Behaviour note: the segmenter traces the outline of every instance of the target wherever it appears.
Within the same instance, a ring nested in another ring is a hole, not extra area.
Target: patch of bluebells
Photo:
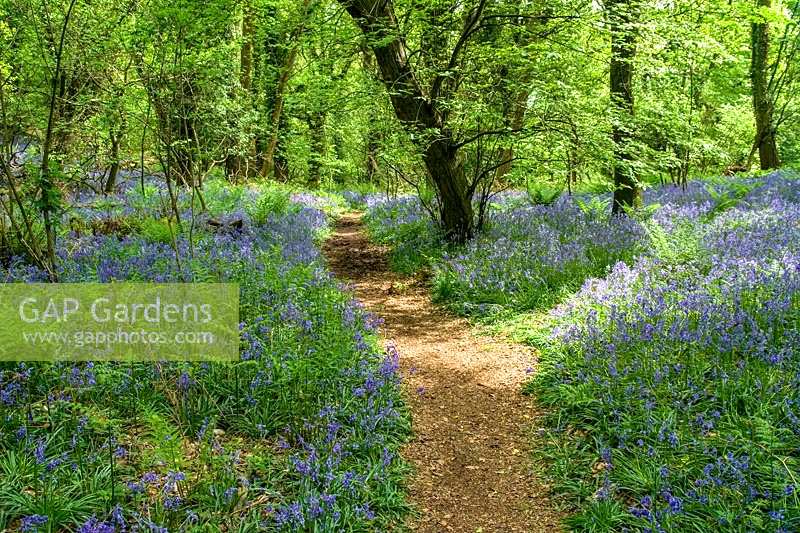
[[[577,289],[586,277],[603,274],[609,266],[619,261],[629,261],[645,244],[645,232],[638,221],[625,217],[609,217],[606,213],[583,208],[574,197],[563,196],[549,205],[520,204],[517,194],[500,199],[510,204],[510,208],[492,210],[484,231],[462,248],[445,255],[435,268],[435,284],[438,294],[445,299],[464,304],[479,311],[489,303],[520,309],[541,308],[565,292]]]
[[[78,533],[115,533],[117,530],[113,524],[108,522],[98,520],[94,515],[78,528]]]
[[[39,515],[30,515],[22,518],[20,525],[20,530],[24,533],[34,533],[38,532],[40,528],[45,526],[48,523],[49,519],[47,516]]]
[[[375,196],[374,194],[355,191],[343,191],[341,194],[346,204],[350,209],[357,210],[363,210],[367,208],[368,202],[371,197]]]
[[[73,234],[68,238],[60,240],[57,252],[59,259],[59,279],[64,282],[109,281],[136,281],[181,282],[195,280],[198,270],[205,272],[210,267],[223,280],[227,278],[228,264],[245,262],[258,263],[263,253],[278,255],[270,263],[285,273],[297,266],[321,262],[321,252],[316,243],[317,236],[327,225],[327,216],[315,208],[302,207],[281,215],[271,214],[262,224],[254,225],[245,213],[222,217],[223,231],[199,233],[191,241],[183,235],[177,239],[177,250],[170,244],[150,241],[143,237],[135,235],[126,236]],[[45,272],[16,258],[0,268],[0,279],[4,282],[43,282],[48,278]],[[231,230],[226,221],[242,221],[242,229]],[[195,223],[203,227],[208,216],[202,214]]]
[[[423,204],[417,196],[409,195],[403,195],[395,197],[391,197],[384,194],[377,193],[364,196],[363,201],[368,211],[367,215],[371,230],[386,232],[378,235],[379,239],[389,238],[398,227],[414,224],[420,222],[431,223]]]
[[[498,308],[541,309],[559,301],[579,288],[585,279],[605,275],[609,268],[620,261],[631,264],[636,257],[647,254],[651,241],[648,223],[640,219],[609,216],[610,195],[563,195],[548,204],[534,204],[523,191],[507,190],[492,196],[484,229],[466,246],[450,250],[444,248],[436,227],[420,199],[410,195],[391,197],[381,194],[365,195],[363,199],[368,211],[367,220],[371,235],[377,241],[391,246],[394,266],[400,270],[412,270],[431,262],[434,273],[434,288],[438,296],[462,311],[472,314],[490,314]],[[645,201],[652,213],[651,221],[669,233],[685,223],[692,224],[709,215],[722,200],[735,197],[738,191],[747,192],[742,205],[766,205],[773,201],[796,202],[800,199],[795,176],[787,173],[775,173],[762,177],[739,180],[692,181],[685,187],[662,187],[645,190]]]
[[[416,196],[406,195],[391,197],[384,194],[371,194],[365,196],[364,201],[367,209],[365,220],[371,238],[375,241],[389,246],[391,250],[390,258],[394,269],[409,273],[427,265],[431,257],[440,257],[442,250],[442,240],[438,229],[428,211],[432,206],[427,206]]]
[[[389,198],[384,195],[373,195],[366,198],[368,227],[374,240],[391,245],[393,258],[415,257],[423,254],[433,258],[434,285],[437,296],[454,304],[462,311],[481,314],[489,313],[496,305],[521,309],[542,307],[552,302],[561,293],[577,289],[586,277],[603,274],[608,267],[621,260],[629,261],[644,245],[646,233],[639,221],[609,215],[582,205],[582,198],[563,196],[550,204],[532,204],[523,191],[504,191],[492,197],[484,230],[465,246],[447,251],[441,241],[439,233],[426,208],[417,196]],[[410,270],[424,265],[424,260],[410,264]],[[394,264],[403,270],[405,265],[397,259]]]
[[[379,360],[373,360],[371,355],[355,367],[342,370],[344,380],[330,386],[340,389],[337,395],[352,398],[347,404],[331,403],[324,405],[314,414],[306,418],[299,429],[286,432],[280,446],[288,453],[293,473],[307,490],[297,498],[286,501],[273,510],[273,524],[280,530],[305,531],[309,524],[316,524],[324,529],[335,530],[362,521],[376,527],[376,512],[358,512],[377,504],[377,511],[396,512],[397,508],[374,498],[376,487],[393,483],[393,473],[400,460],[396,452],[396,444],[405,436],[404,412],[394,393],[399,383],[399,356],[391,345]],[[361,347],[365,354],[371,352],[367,344]]]
[[[389,506],[376,500],[375,494],[399,493],[397,448],[407,433],[406,415],[399,400],[397,352],[376,349],[377,320],[345,293],[324,266],[317,239],[328,223],[321,200],[311,195],[294,195],[295,207],[253,221],[244,202],[258,201],[247,192],[226,197],[223,189],[205,200],[229,205],[229,211],[213,216],[220,228],[210,231],[206,214],[194,218],[197,230],[191,243],[185,233],[177,238],[180,268],[173,247],[135,234],[73,234],[59,240],[60,276],[61,281],[235,281],[241,285],[241,363],[235,365],[171,363],[120,365],[114,363],[0,364],[0,454],[10,448],[29,455],[44,487],[81,487],[85,474],[107,475],[110,460],[114,460],[118,487],[125,491],[125,505],[106,515],[104,499],[87,498],[81,531],[98,532],[125,527],[156,531],[174,530],[209,519],[204,503],[209,480],[226,479],[218,494],[231,511],[230,522],[262,517],[256,526],[268,531],[362,529],[386,529],[403,502]],[[177,402],[165,419],[181,422],[162,442],[169,450],[178,439],[177,451],[193,438],[220,469],[209,471],[194,456],[181,458],[182,472],[169,460],[141,462],[152,453],[141,449],[144,442],[109,439],[103,422],[73,413],[95,413],[94,403],[124,427],[139,397],[167,407]],[[234,456],[214,429],[222,425],[230,433],[276,452],[269,462],[281,474],[278,486],[242,466],[244,461],[223,459]],[[45,281],[45,274],[17,259],[0,267],[0,279],[10,282]],[[235,509],[251,506],[267,490],[274,507],[254,515],[239,514]],[[109,218],[126,215],[135,187],[113,199],[124,205],[110,210]],[[108,200],[82,195],[88,217]],[[61,425],[57,431],[47,430],[45,408]],[[34,515],[28,518],[29,528],[41,527]],[[106,487],[107,478],[96,485]],[[184,213],[184,224],[192,222]]]
[[[313,209],[324,212],[331,212],[336,210],[340,205],[340,201],[335,195],[319,194],[312,192],[295,192],[290,195],[290,199],[293,203],[301,205],[307,208]]]
[[[678,258],[650,249],[629,264],[617,263],[605,278],[589,278],[575,295],[551,312],[545,328],[552,328],[552,340],[543,346],[543,370],[533,383],[541,401],[562,413],[560,420],[552,419],[554,436],[578,426],[589,435],[584,438],[571,431],[577,457],[581,448],[595,451],[595,460],[609,465],[601,478],[589,472],[570,471],[569,476],[588,486],[606,485],[606,496],[630,511],[619,519],[627,528],[655,531],[712,530],[794,531],[800,527],[800,504],[795,489],[800,433],[800,200],[796,176],[775,174],[759,180],[743,197],[719,210],[719,196],[691,184],[688,191],[671,190],[653,193],[662,204],[653,219],[683,217],[678,224],[663,224],[667,235],[678,240],[687,234],[676,230],[689,228],[700,253]],[[578,513],[584,520],[598,520],[602,503],[594,500]]]

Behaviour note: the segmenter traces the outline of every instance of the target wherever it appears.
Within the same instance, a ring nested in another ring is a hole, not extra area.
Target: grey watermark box
[[[0,284],[0,361],[97,361],[101,360],[132,361],[180,360],[191,361],[231,361],[239,358],[239,288],[237,284],[213,283],[121,283],[53,284]]]

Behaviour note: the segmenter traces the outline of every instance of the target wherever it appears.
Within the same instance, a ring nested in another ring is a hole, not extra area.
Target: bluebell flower
[[[363,517],[367,520],[373,520],[375,517],[374,512],[372,511],[368,502],[362,504],[355,507],[356,514]]]
[[[44,464],[46,460],[46,445],[43,439],[39,439],[36,446],[34,450],[34,456],[38,464]]]
[[[111,524],[99,521],[94,515],[78,528],[78,533],[115,533],[116,531],[115,527]]]
[[[20,525],[20,531],[27,533],[34,533],[38,531],[39,527],[45,525],[49,520],[48,516],[38,515],[30,515],[22,518]]]

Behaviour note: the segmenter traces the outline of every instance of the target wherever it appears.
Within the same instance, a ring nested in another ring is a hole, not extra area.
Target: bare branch
[[[454,145],[452,149],[457,150],[482,138],[488,136],[521,133],[520,132],[528,130],[534,130],[531,128],[502,128],[504,129],[482,131]]]

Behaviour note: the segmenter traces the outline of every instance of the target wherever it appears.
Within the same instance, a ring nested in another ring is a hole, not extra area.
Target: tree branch
[[[452,149],[456,150],[460,149],[482,138],[487,136],[518,133],[531,128],[519,128],[515,129],[503,128],[504,129],[482,131],[465,140],[453,145]]]
[[[480,27],[480,22],[488,0],[480,0],[479,4],[475,7],[465,22],[464,28],[452,52],[447,66],[444,71],[438,74],[434,80],[430,92],[432,102],[438,99],[442,89],[442,85],[447,77],[447,74],[454,69],[460,55],[467,43],[469,39]]]

